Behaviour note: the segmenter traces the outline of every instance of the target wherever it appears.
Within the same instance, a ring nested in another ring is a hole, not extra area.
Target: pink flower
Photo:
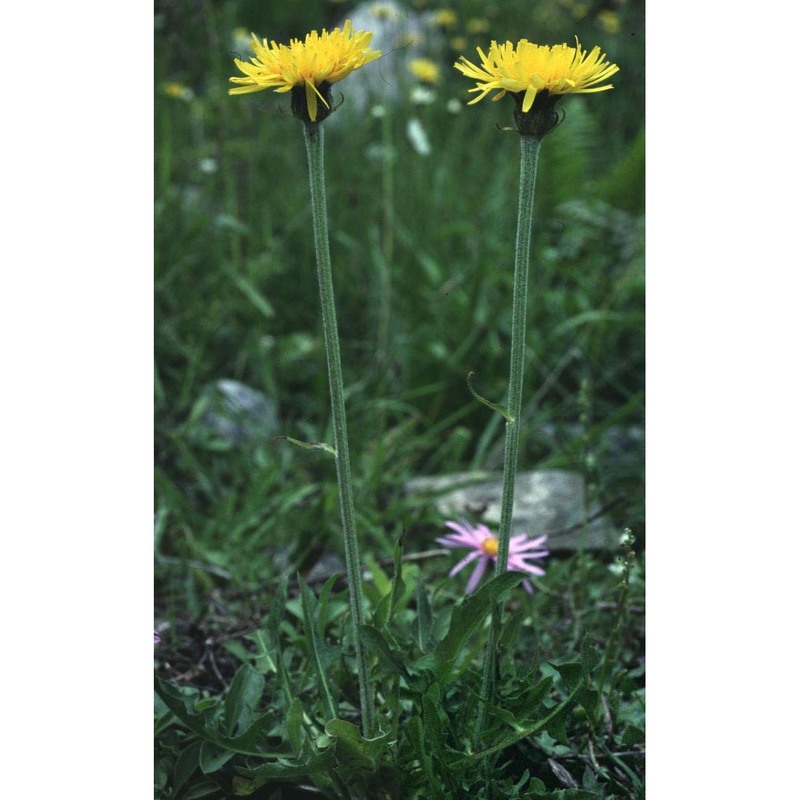
[[[154,631],[154,644],[156,644],[160,642],[160,638],[157,632]]]
[[[474,527],[465,522],[461,524],[451,521],[445,521],[446,526],[456,532],[437,539],[436,542],[446,547],[462,547],[472,550],[450,570],[449,575],[453,576],[474,560],[478,562],[468,582],[466,589],[467,594],[473,593],[490,561],[497,562],[498,538],[483,524]],[[526,559],[544,559],[549,552],[541,547],[547,541],[547,534],[531,539],[525,534],[510,537],[507,569],[539,576],[546,574],[541,567],[527,563]],[[529,581],[525,580],[522,585],[529,593],[533,594],[533,588]]]

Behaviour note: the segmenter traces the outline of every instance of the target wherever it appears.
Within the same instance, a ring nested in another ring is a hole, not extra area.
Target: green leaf
[[[415,667],[432,670],[442,684],[446,684],[450,682],[456,662],[464,650],[466,640],[480,627],[484,624],[494,605],[507,597],[511,591],[525,576],[518,572],[507,572],[492,578],[480,587],[477,592],[458,604],[454,608],[448,632],[444,638],[433,651],[417,660]]]
[[[570,745],[570,738],[567,732],[566,727],[567,717],[566,706],[557,713],[551,714],[545,727],[546,731],[555,741],[565,745]]]
[[[181,796],[181,800],[197,800],[214,795],[218,795],[219,787],[215,782],[204,781],[201,783],[196,783],[183,794]]]
[[[569,692],[573,691],[583,678],[584,674],[583,666],[581,662],[569,662],[562,664],[554,664],[551,662],[547,662],[552,668],[556,670],[564,682]]]
[[[600,706],[600,699],[599,692],[595,689],[588,687],[584,685],[575,695],[575,702],[585,710],[592,723],[596,723],[596,714]]]
[[[508,423],[513,423],[514,421],[506,407],[500,404],[493,403],[480,395],[473,388],[471,380],[475,372],[473,371],[468,373],[467,378],[468,389],[474,398],[484,405],[500,414]]]
[[[287,764],[271,762],[254,769],[240,769],[240,774],[234,776],[232,780],[232,788],[236,796],[247,796],[253,794],[258,788],[271,781],[293,781],[308,777],[310,770],[306,763],[296,764]]]
[[[592,644],[587,633],[584,637],[581,646],[581,664],[584,677],[588,679],[591,673],[600,661],[600,658],[596,648]]]
[[[376,560],[372,554],[368,553],[364,555],[364,561],[372,576],[372,580],[378,592],[378,596],[382,598],[391,592],[391,582],[385,572]]]
[[[287,730],[287,735],[293,755],[296,757],[300,755],[305,737],[305,733],[303,729],[304,713],[304,709],[303,704],[299,698],[294,698],[289,707],[286,720]]]
[[[399,537],[395,546],[393,556],[393,563],[394,571],[392,581],[391,606],[390,618],[393,616],[406,590],[406,585],[402,576],[403,572],[402,557],[404,546],[405,533],[402,532]]]
[[[511,615],[505,620],[498,640],[498,647],[507,652],[512,651],[515,645],[519,640],[519,634],[525,615],[520,608],[519,612]]]
[[[430,745],[431,755],[440,758],[444,756],[445,742],[444,729],[441,717],[441,703],[439,686],[434,683],[422,697],[423,720],[426,742]]]
[[[195,701],[194,698],[182,694],[179,690],[156,676],[155,681],[156,692],[185,727],[205,740],[211,741],[221,747],[240,754],[257,756],[261,758],[280,755],[261,746],[258,739],[271,728],[273,724],[271,711],[256,718],[245,733],[232,739],[219,734],[213,724],[213,718],[216,714],[220,703],[215,699]]]
[[[175,687],[155,676],[155,690],[164,703],[183,724],[188,729],[197,734],[202,738],[213,738],[215,732],[206,725],[207,718],[196,711],[195,699],[182,693]],[[216,700],[213,705],[217,705]]]
[[[323,636],[326,628],[331,617],[329,613],[329,607],[331,591],[336,583],[340,578],[340,574],[333,574],[325,582],[319,592],[319,600],[316,615],[317,629],[320,635]]]
[[[423,580],[419,577],[416,582],[415,591],[416,607],[417,611],[416,622],[416,628],[417,642],[420,649],[423,653],[427,653],[430,647],[432,634],[433,618],[431,606]]]
[[[223,749],[208,741],[204,741],[200,751],[200,767],[202,772],[207,775],[215,773],[230,760],[236,754],[232,751]]]
[[[275,711],[270,708],[267,712],[257,717],[246,731],[237,737],[230,739],[220,737],[214,741],[221,746],[243,754],[257,754],[263,756],[273,755],[272,751],[267,753],[263,745],[263,741],[275,725]]]
[[[276,441],[287,441],[304,449],[323,450],[331,455],[336,456],[335,448],[328,444],[323,442],[307,442],[285,435],[280,435],[272,438]]]
[[[376,626],[380,629],[385,629],[387,625],[391,612],[391,594],[387,594],[378,601],[372,616]],[[369,597],[369,592],[364,593]]]
[[[200,753],[203,742],[195,740],[181,751],[176,760],[173,779],[173,792],[176,793],[197,769],[200,763]]]
[[[574,696],[583,684],[581,679],[573,692],[561,703],[554,708],[547,714],[521,729],[510,735],[501,739],[493,745],[481,751],[473,753],[451,763],[454,768],[463,767],[500,752],[526,738],[544,730],[552,733],[552,726],[562,719],[570,705],[574,702]]]
[[[350,722],[339,719],[332,719],[325,725],[325,733],[333,739],[335,743],[337,760],[341,766],[359,766],[374,770],[378,765],[381,755],[385,752],[391,736],[390,730],[372,739],[364,738],[358,728]]]
[[[275,315],[274,308],[252,283],[242,276],[234,274],[231,270],[229,274],[234,284],[242,293],[265,318],[269,319]]]
[[[374,654],[386,671],[393,675],[402,677],[410,686],[412,679],[407,670],[403,660],[396,647],[392,647],[384,634],[376,627],[365,623],[359,628],[364,644]]]
[[[642,312],[638,311],[619,312],[593,309],[578,314],[566,320],[555,328],[551,334],[558,338],[572,329],[586,324],[609,323],[617,324],[621,326],[630,326],[640,327],[642,320]]]
[[[336,718],[336,708],[328,681],[328,671],[340,652],[338,648],[328,644],[319,633],[316,622],[317,614],[317,601],[310,589],[298,574],[298,580],[301,590],[302,606],[306,632],[311,649],[312,665],[316,674],[320,692],[325,702],[329,718]]]
[[[279,627],[284,615],[287,596],[288,584],[288,576],[284,575],[279,582],[272,600],[269,613],[265,621],[265,632],[273,643],[279,638]]]
[[[431,800],[445,800],[441,788],[441,781],[438,775],[434,772],[432,759],[426,743],[425,730],[422,719],[415,714],[408,721],[406,729],[416,757],[420,763],[426,778],[430,793]]]
[[[506,708],[491,705],[492,713],[509,726],[516,731],[526,730],[535,716],[536,709],[541,705],[552,685],[553,681],[552,677],[548,676],[542,679],[520,697],[507,702],[510,707]]]
[[[635,725],[628,725],[624,730],[620,742],[623,747],[628,748],[634,745],[640,744],[645,741],[645,733],[643,729]]]
[[[372,585],[366,584],[364,589],[375,608],[373,616],[377,627],[384,628],[390,616],[391,606],[392,583],[382,568],[371,554],[367,554],[363,559],[372,576]]]
[[[255,710],[262,695],[265,687],[265,680],[262,674],[256,671],[248,664],[244,664],[236,671],[224,703],[224,713],[226,733],[230,738],[248,728],[256,715]]]

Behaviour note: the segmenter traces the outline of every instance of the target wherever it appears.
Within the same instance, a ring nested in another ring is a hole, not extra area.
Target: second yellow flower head
[[[492,40],[488,54],[477,48],[481,61],[481,67],[477,66],[462,56],[454,66],[466,76],[477,81],[476,87],[468,91],[479,93],[469,104],[475,104],[493,91],[498,93],[491,99],[499,101],[507,92],[514,94],[524,93],[521,98],[521,112],[526,113],[531,109],[537,93],[545,91],[553,95],[572,93],[600,92],[613,88],[612,84],[598,85],[619,71],[619,66],[606,62],[606,57],[597,46],[587,53],[576,39],[576,48],[565,44],[551,46],[534,44],[523,38],[516,46],[509,41],[502,45]]]

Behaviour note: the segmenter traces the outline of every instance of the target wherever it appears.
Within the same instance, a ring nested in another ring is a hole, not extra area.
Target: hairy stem
[[[521,147],[519,203],[512,304],[512,323],[510,365],[504,459],[503,482],[496,571],[498,575],[507,571],[516,475],[518,463],[526,334],[526,312],[528,296],[528,279],[535,183],[541,138],[523,134],[520,138]],[[502,603],[493,616],[484,663],[481,695],[476,722],[476,743],[485,725],[488,704],[494,702],[497,668],[497,647],[502,619]]]
[[[336,465],[344,536],[345,556],[351,612],[352,633],[357,665],[363,736],[373,738],[375,734],[376,720],[373,699],[367,687],[367,663],[360,628],[365,622],[360,555],[356,528],[352,480],[350,466],[345,410],[344,391],[338,336],[327,223],[324,169],[324,139],[322,125],[307,122],[304,130],[309,167],[314,236],[324,335],[330,390]]]

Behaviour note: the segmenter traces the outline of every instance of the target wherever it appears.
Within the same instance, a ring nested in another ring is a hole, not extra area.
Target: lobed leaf
[[[520,572],[507,572],[492,578],[480,587],[475,593],[456,605],[453,611],[448,632],[444,638],[434,650],[416,661],[415,666],[421,669],[430,669],[441,683],[448,683],[451,679],[456,662],[462,653],[466,641],[478,628],[484,624],[494,605],[507,597],[511,591],[525,576]]]

